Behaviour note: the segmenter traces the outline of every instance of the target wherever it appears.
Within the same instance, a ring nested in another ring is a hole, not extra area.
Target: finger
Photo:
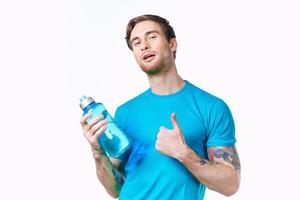
[[[159,150],[159,146],[157,142],[155,144],[155,148],[158,152]]]
[[[99,128],[96,132],[94,136],[97,138],[107,129],[107,124],[105,124]]]
[[[174,113],[172,113],[171,118],[171,120],[175,131],[176,130],[178,132],[181,138],[181,140],[184,144],[185,143],[185,139],[181,129],[178,123],[176,118],[176,114]]]
[[[87,129],[90,130],[92,126],[93,126],[105,117],[101,114],[101,115],[98,116],[92,119],[87,125]]]
[[[108,119],[104,119],[106,120],[102,120],[97,123],[94,125],[92,127],[90,131],[90,135],[94,135],[97,130],[100,129],[100,128],[108,123]]]
[[[90,117],[92,113],[90,112],[86,114],[80,119],[80,123],[83,128],[87,123],[86,120]]]
[[[174,129],[180,131],[181,130],[178,123],[176,118],[176,114],[174,113],[172,113],[171,116],[171,121]]]
[[[155,148],[158,150],[160,146],[160,140],[161,139],[157,138],[155,144]]]
[[[163,126],[160,126],[159,131],[158,130],[157,136],[161,136],[159,135],[164,134],[168,132],[169,130],[170,132],[170,130]]]

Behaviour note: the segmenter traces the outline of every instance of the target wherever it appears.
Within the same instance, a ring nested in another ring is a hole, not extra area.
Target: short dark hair
[[[172,27],[169,23],[169,21],[164,18],[161,17],[156,15],[146,14],[144,15],[138,16],[134,18],[129,21],[126,30],[126,37],[125,37],[127,44],[128,48],[132,50],[132,46],[130,42],[130,39],[131,33],[136,24],[140,23],[141,22],[149,20],[150,21],[157,22],[161,27],[168,42],[173,38],[176,38],[175,33]],[[176,50],[174,53],[174,59],[176,56]]]

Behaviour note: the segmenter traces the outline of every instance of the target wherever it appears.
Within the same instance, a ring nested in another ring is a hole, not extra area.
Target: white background
[[[300,100],[299,89],[300,45],[300,9],[298,1],[269,1],[263,0],[241,1],[205,1],[205,2],[182,0],[163,1],[155,0],[151,1],[125,0],[114,1],[78,0],[54,0],[50,1],[32,0],[24,1],[12,0],[0,2],[0,84],[1,94],[0,177],[0,199],[98,199],[110,199],[96,178],[93,160],[89,146],[82,134],[79,122],[81,116],[78,97],[83,94],[89,95],[104,103],[113,115],[117,106],[148,88],[147,77],[141,72],[124,40],[127,22],[133,17],[147,13],[160,15],[168,19],[175,30],[178,42],[176,64],[181,76],[203,89],[224,99],[230,107],[236,123],[237,146],[242,164],[242,179],[240,190],[229,199],[299,199],[298,187],[299,183],[299,123]],[[207,190],[206,199],[222,200],[227,198],[212,191]]]

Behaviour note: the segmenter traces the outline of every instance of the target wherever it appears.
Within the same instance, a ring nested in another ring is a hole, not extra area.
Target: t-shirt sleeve
[[[221,100],[220,100],[215,103],[212,106],[209,112],[208,117],[208,132],[207,147],[214,146],[232,146],[234,145],[236,141],[235,136],[235,127],[233,118],[231,112],[229,108],[225,102]]]
[[[114,118],[114,122],[126,135],[125,118],[124,120],[125,112],[121,107],[118,107],[115,113]],[[128,158],[128,152],[130,151],[126,151],[126,153],[124,153],[117,157],[113,157],[120,160],[123,162],[125,162]]]
[[[114,118],[114,122],[118,125],[119,129],[120,127],[123,131],[125,127],[124,124],[124,120],[122,120],[122,116],[120,107],[118,107],[115,113]]]

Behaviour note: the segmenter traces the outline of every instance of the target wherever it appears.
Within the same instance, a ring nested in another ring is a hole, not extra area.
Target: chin
[[[142,67],[142,72],[143,70],[146,74],[150,75],[154,75],[159,73],[162,69],[162,67],[160,66],[145,66],[147,67],[143,66]]]

